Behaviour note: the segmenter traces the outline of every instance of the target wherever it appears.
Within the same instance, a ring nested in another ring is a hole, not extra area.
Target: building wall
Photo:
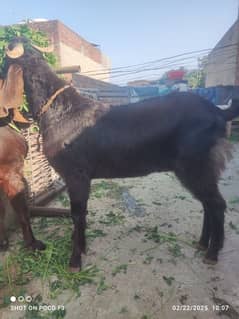
[[[105,81],[109,81],[111,64],[110,60],[107,56],[102,53],[100,49],[96,47],[69,28],[59,21],[57,20],[51,20],[53,21],[35,22],[29,23],[29,27],[46,33],[54,45],[54,50],[58,57],[59,67],[62,67],[76,65],[81,65],[81,72],[98,71],[106,68],[106,74],[99,76],[93,74],[95,73],[89,73],[88,76],[97,79],[104,79]]]
[[[221,85],[236,85],[237,80],[237,75],[239,70],[238,65],[239,45],[237,44],[239,40],[239,21],[237,20],[219,42],[209,55],[207,64],[205,69],[206,73],[206,87]]]
[[[62,42],[61,41],[59,46],[60,56],[60,63],[61,67],[63,67],[73,65],[80,65],[81,69],[81,73],[92,71],[98,72],[101,73],[106,73],[104,72],[106,71],[102,72],[102,68],[109,67],[108,65],[104,65],[100,63],[99,63],[92,59],[87,55],[69,46]],[[86,75],[95,79],[109,81],[109,74],[98,75],[98,76],[93,74],[95,73],[91,72],[93,73],[85,73],[88,74]],[[69,63],[70,60],[70,65]]]

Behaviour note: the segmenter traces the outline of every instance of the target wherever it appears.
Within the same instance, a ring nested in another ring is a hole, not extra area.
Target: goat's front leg
[[[44,250],[46,246],[40,240],[36,240],[33,234],[32,229],[30,224],[30,220],[28,207],[24,191],[22,191],[14,196],[11,200],[11,203],[13,207],[16,212],[18,220],[21,226],[24,240],[25,244],[26,247],[33,250]]]
[[[8,247],[8,241],[6,233],[5,224],[4,226],[5,214],[5,209],[4,204],[1,197],[0,198],[0,251],[5,251]]]
[[[79,271],[81,268],[81,254],[86,252],[86,241],[85,236],[86,224],[87,206],[87,202],[89,197],[90,185],[90,179],[85,175],[81,175],[79,176],[75,176],[70,178],[68,177],[66,182],[67,184],[70,199],[71,207],[71,214],[74,225],[73,236],[72,235],[73,241],[73,249],[70,261],[70,270],[73,272]]]

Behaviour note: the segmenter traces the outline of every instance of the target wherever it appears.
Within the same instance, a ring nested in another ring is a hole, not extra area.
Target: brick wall
[[[208,62],[206,68],[206,87],[216,86],[221,85],[235,85],[237,81],[238,77],[239,65],[239,57],[238,59],[239,51],[239,46],[235,45],[239,40],[239,20],[237,20],[218,43],[209,55],[208,58]]]
[[[95,71],[99,70],[103,68],[110,68],[110,61],[108,57],[101,52],[101,50],[95,47],[89,42],[76,33],[66,26],[61,22],[57,20],[50,20],[52,21],[36,22],[29,23],[29,27],[33,29],[45,32],[54,45],[55,52],[58,57],[60,66],[69,66],[75,64],[80,64],[82,68],[82,71],[89,71],[93,70]]]
[[[76,50],[81,52],[88,57],[96,62],[100,64],[102,64],[102,55],[101,51],[92,45],[87,41],[60,22],[58,20],[58,29],[60,40],[60,42],[62,42],[68,46]]]

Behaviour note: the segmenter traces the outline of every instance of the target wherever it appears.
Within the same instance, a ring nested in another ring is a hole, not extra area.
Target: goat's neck
[[[24,76],[25,90],[27,97],[34,119],[37,120],[37,116],[40,112],[41,108],[47,103],[50,98],[57,90],[65,85],[65,82],[54,74],[48,66],[42,65],[44,66],[37,66],[37,68],[41,68],[41,70],[33,70],[25,69]]]
[[[48,158],[53,156],[63,148],[65,144],[69,144],[73,140],[87,127],[94,125],[98,118],[104,114],[109,110],[109,106],[100,103],[81,96],[73,88],[69,88],[60,94],[59,94],[47,111],[41,116],[40,127],[42,132],[44,151]],[[25,89],[28,101],[35,119],[38,119],[37,116],[43,106],[55,92],[66,84],[63,80],[57,77],[47,66],[43,65],[42,69],[36,66],[37,70],[30,71],[29,67],[24,75]]]

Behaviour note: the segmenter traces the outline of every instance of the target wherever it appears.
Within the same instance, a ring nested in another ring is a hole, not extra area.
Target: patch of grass
[[[155,242],[156,243],[162,244],[166,242],[170,243],[175,244],[178,242],[180,242],[187,245],[191,247],[193,247],[193,243],[189,241],[184,240],[180,238],[175,234],[172,232],[166,233],[161,231],[161,229],[159,232],[158,226],[153,227],[145,228],[145,237],[147,240],[151,240]],[[179,250],[179,249],[176,245],[176,249]]]
[[[162,203],[157,201],[152,201],[152,204],[160,206],[162,205]]]
[[[146,231],[145,235],[146,239],[148,239],[152,240],[157,243],[172,242],[176,242],[177,240],[177,239],[176,235],[172,233],[168,233],[168,234],[162,232],[158,230],[158,226],[157,226],[150,228],[146,229]]]
[[[111,183],[107,181],[102,181],[100,182],[94,183],[91,188],[91,195],[97,198],[100,198],[106,195],[106,194],[111,188]]]
[[[122,264],[116,267],[112,270],[112,276],[116,276],[118,273],[122,273],[126,274],[127,273],[127,269],[128,265],[126,264]]]
[[[86,237],[92,240],[99,237],[105,237],[107,234],[101,229],[87,229],[86,232]]]
[[[103,276],[99,278],[101,279],[100,280],[97,287],[97,294],[100,294],[98,295],[103,294],[101,293],[109,288],[109,287],[110,286],[106,285],[105,281],[105,277]]]
[[[177,195],[176,194],[175,199],[185,200],[187,197],[183,195]]]
[[[119,312],[119,314],[124,314],[128,313],[128,311],[127,307],[123,306]]]
[[[121,199],[122,195],[126,188],[121,186],[115,182],[114,182],[110,180],[105,180],[95,183],[93,183],[91,189],[91,196],[95,197],[96,198],[108,197],[117,199]]]
[[[146,257],[143,262],[145,264],[151,264],[151,263],[154,258],[155,257],[149,255],[147,256]]]
[[[171,286],[172,284],[175,279],[175,278],[171,276],[167,277],[168,276],[163,276],[164,281],[168,284],[167,285]]]
[[[236,197],[230,200],[229,201],[230,204],[234,205],[239,203],[239,197]]]
[[[146,239],[152,240],[157,243],[161,243],[161,239],[162,240],[160,233],[159,235],[158,227],[156,226],[152,228],[148,228],[146,231],[145,235]]]
[[[64,194],[62,193],[58,195],[56,199],[63,207],[68,208],[70,207],[70,200],[68,195],[64,193]]]
[[[44,234],[48,234],[53,236],[52,232],[58,231],[60,229],[66,229],[62,227],[64,226],[69,226],[69,228],[72,228],[72,220],[71,218],[59,217],[49,218],[43,217],[39,217],[41,218],[34,218],[33,223],[34,231],[35,233],[39,233],[40,235]],[[52,229],[49,230],[50,226],[52,226]],[[60,228],[58,227],[59,225],[60,227]]]
[[[9,296],[11,294],[4,295],[6,294],[4,294],[1,299],[0,308],[0,309],[3,308],[8,307],[11,303]]]
[[[239,234],[239,227],[232,223],[234,222],[230,221],[229,224],[230,228],[234,230],[236,233],[237,234]]]
[[[41,306],[48,306],[48,304],[44,303],[41,295],[37,295],[32,301],[33,302],[29,303],[27,309],[25,313],[25,319],[60,319],[65,318],[66,312],[66,310],[64,309],[58,309],[51,311],[43,311],[41,310]]]
[[[168,249],[170,253],[171,253],[173,257],[178,257],[183,256],[183,254],[181,250],[183,248],[177,243],[171,243],[173,244],[169,245]]]
[[[141,299],[140,298],[140,297],[136,292],[134,295],[134,299],[137,300]]]
[[[54,299],[62,292],[63,289],[64,291],[64,284],[62,280],[56,279],[58,280],[55,280],[49,283],[50,296],[53,300]]]
[[[125,216],[119,213],[115,213],[111,211],[109,213],[105,215],[105,216],[101,221],[100,219],[99,223],[107,225],[107,226],[112,225],[118,225],[123,223],[125,218]]]
[[[0,269],[1,287],[9,286],[12,287],[26,284],[30,280],[34,278],[40,278],[43,282],[48,281],[49,283],[53,276],[57,278],[55,282],[50,284],[50,292],[52,297],[56,297],[62,290],[69,289],[73,291],[78,297],[80,294],[80,286],[89,283],[95,283],[99,271],[95,265],[91,265],[84,267],[82,271],[74,273],[69,272],[68,264],[72,248],[71,247],[71,231],[67,231],[61,238],[60,236],[54,241],[46,240],[47,247],[45,251],[29,252],[22,248],[9,255],[4,264]]]
[[[239,135],[237,134],[233,134],[229,137],[229,141],[232,143],[238,143],[239,141]]]
[[[140,225],[137,225],[133,227],[128,230],[128,234],[132,233],[133,232],[138,232],[139,233],[143,231],[144,229],[144,227]]]

